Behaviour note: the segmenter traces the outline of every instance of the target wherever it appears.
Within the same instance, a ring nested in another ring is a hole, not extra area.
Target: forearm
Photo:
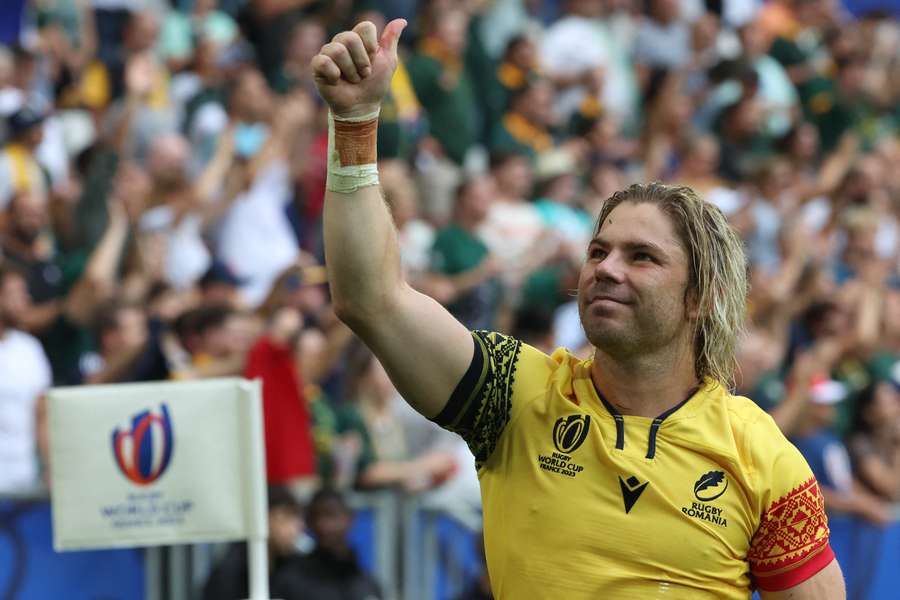
[[[325,254],[331,291],[336,311],[343,319],[354,320],[380,314],[391,305],[396,293],[404,286],[397,234],[389,209],[382,196],[376,177],[372,176],[376,160],[374,124],[371,120],[367,122],[352,123],[347,127],[332,127],[329,149],[329,179],[325,199],[324,224]]]

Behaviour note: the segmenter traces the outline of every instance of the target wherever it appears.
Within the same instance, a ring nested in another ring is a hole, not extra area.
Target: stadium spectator
[[[411,415],[379,362],[364,345],[357,343],[348,349],[345,395],[345,405],[337,409],[336,432],[342,439],[338,448],[336,481],[345,487],[349,484],[361,489],[397,488],[409,492],[418,492],[432,488],[446,481],[457,469],[453,456],[440,446],[441,435],[435,435],[435,428]]]
[[[285,569],[273,578],[272,595],[288,600],[377,600],[383,597],[376,581],[362,569],[347,538],[353,519],[353,513],[340,492],[325,488],[316,493],[307,506],[306,521],[311,534],[315,541],[314,549],[307,555],[292,559],[289,569]]]
[[[540,56],[542,67],[546,72],[554,74],[555,83],[562,91],[555,101],[555,112],[560,119],[567,120],[583,101],[588,84],[595,80],[595,71],[602,70],[604,81],[602,100],[603,107],[618,118],[630,122],[636,115],[638,95],[637,76],[630,62],[634,25],[623,9],[614,3],[609,4],[610,14],[605,14],[606,8],[601,0],[570,0],[564,3],[564,14],[547,28],[541,41]]]
[[[826,503],[831,509],[855,514],[875,524],[884,525],[891,521],[890,506],[862,486],[852,473],[849,455],[845,444],[828,430],[835,416],[834,405],[844,399],[847,393],[846,386],[820,375],[813,378],[809,391],[809,401],[806,405],[805,417],[791,439],[809,463],[821,487]]]
[[[896,362],[888,372],[876,377],[860,394],[856,401],[856,417],[849,434],[848,444],[855,468],[861,481],[869,491],[889,502],[896,502],[900,496],[900,362]]]
[[[186,379],[235,375],[242,373],[246,354],[249,349],[240,331],[240,315],[224,305],[206,305],[191,309],[182,313],[173,325],[182,349],[187,355],[175,365],[176,368],[172,375],[174,379]]]
[[[649,11],[642,19],[637,31],[634,43],[635,53],[635,61],[638,67],[672,69],[686,66],[691,58],[691,27],[681,14],[683,4],[675,0],[649,0]]]
[[[193,3],[193,8],[190,12],[178,10],[170,11],[163,21],[160,32],[158,49],[167,66],[173,73],[190,64],[198,41],[210,41],[218,46],[227,46],[235,40],[238,32],[236,24],[230,15],[218,9],[218,0],[199,0]]]
[[[555,143],[551,130],[554,123],[552,108],[553,88],[548,80],[536,79],[524,84],[511,93],[507,111],[495,125],[491,134],[490,147],[493,152],[509,152],[526,154],[533,161],[540,154],[552,149]]]
[[[272,484],[288,485],[299,498],[309,497],[316,484],[313,442],[311,434],[311,421],[297,359],[297,345],[303,317],[296,309],[286,306],[278,309],[271,315],[266,331],[256,341],[247,356],[243,374],[248,379],[261,379],[263,388],[263,414],[265,438],[267,479]]]
[[[22,315],[29,302],[25,278],[22,274],[8,267],[0,267],[0,491],[9,493],[37,488],[40,482],[38,460],[39,443],[46,442],[43,402],[43,395],[51,384],[50,365],[39,342],[32,336],[19,328]]]
[[[501,269],[498,261],[491,256],[487,246],[477,234],[489,213],[496,187],[492,177],[483,176],[475,178],[461,185],[458,190],[453,223],[438,231],[431,252],[432,289],[431,293],[465,324],[473,329],[489,328],[495,321],[501,298],[500,282],[497,278]]]
[[[0,209],[6,208],[15,195],[28,193],[38,197],[45,197],[47,190],[47,180],[43,170],[36,158],[35,152],[43,138],[43,124],[46,117],[29,107],[21,107],[7,119],[7,135],[9,140],[0,153]]]
[[[416,52],[408,59],[407,68],[416,95],[429,116],[429,132],[439,145],[439,151],[460,166],[478,134],[476,117],[478,110],[473,93],[472,84],[463,59],[469,16],[462,8],[449,8],[445,10],[434,10],[429,16],[423,35]]]
[[[296,570],[295,561],[300,554],[296,546],[304,527],[302,507],[286,487],[270,485],[268,489],[268,545],[270,589],[276,589],[279,579],[290,575]],[[225,554],[214,568],[203,587],[203,600],[243,600],[249,597],[249,573],[246,543],[235,543],[228,547]],[[285,596],[279,596],[285,600],[290,600]]]

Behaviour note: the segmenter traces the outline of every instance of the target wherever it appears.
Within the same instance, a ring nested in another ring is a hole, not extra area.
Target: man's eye
[[[597,247],[593,247],[589,252],[589,257],[592,259],[602,259],[607,255],[606,251],[601,248]]]
[[[634,254],[634,259],[637,261],[648,261],[653,262],[653,259],[654,260],[652,256],[646,253],[642,252],[639,252]]]

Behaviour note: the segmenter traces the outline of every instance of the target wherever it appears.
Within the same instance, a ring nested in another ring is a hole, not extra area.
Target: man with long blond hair
[[[561,347],[550,356],[500,333],[467,330],[434,300],[415,291],[402,279],[395,230],[379,191],[375,139],[380,101],[389,84],[404,20],[390,22],[379,39],[371,22],[338,34],[311,62],[319,91],[331,109],[325,224],[326,257],[335,310],[380,358],[401,394],[423,415],[463,436],[476,456],[482,492],[487,562],[494,596],[500,599],[747,599],[755,587],[764,598],[844,599],[842,576],[830,547],[823,498],[807,464],[764,412],[728,391],[735,366],[734,347],[743,321],[747,284],[742,245],[720,211],[683,186],[636,185],[613,195],[604,205],[580,275],[577,298],[582,324],[596,354],[582,361]]]

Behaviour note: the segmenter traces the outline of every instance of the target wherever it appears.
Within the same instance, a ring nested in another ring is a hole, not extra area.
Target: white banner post
[[[249,468],[260,475],[253,478],[253,499],[258,509],[248,516],[255,517],[256,521],[251,528],[252,532],[247,541],[249,580],[249,600],[269,600],[268,522],[267,495],[265,476],[265,462],[263,437],[262,406],[262,380],[255,380],[251,382],[245,381],[241,384],[248,387],[255,406],[248,416],[249,430],[260,432],[259,443],[249,444],[253,452]]]
[[[268,520],[262,414],[261,382],[232,378],[228,379],[54,388],[47,394],[54,546],[56,551],[235,541],[247,540],[250,600],[269,600],[268,577]]]

